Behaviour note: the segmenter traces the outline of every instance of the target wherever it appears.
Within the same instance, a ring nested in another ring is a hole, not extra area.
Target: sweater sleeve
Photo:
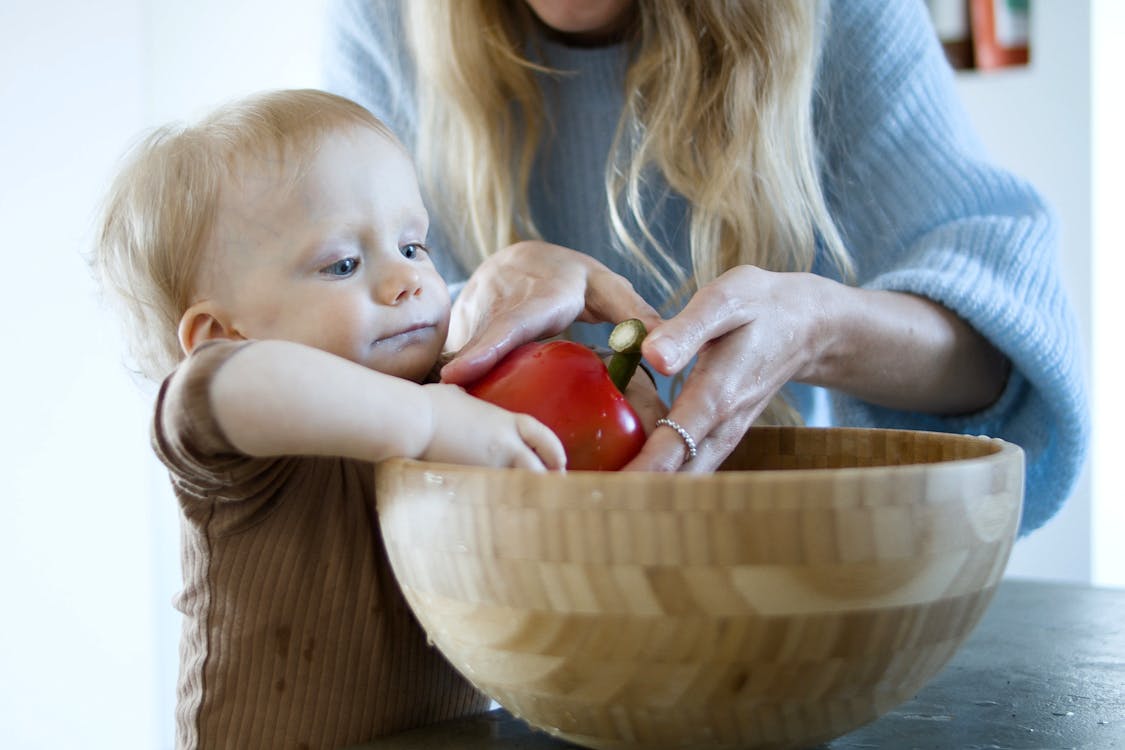
[[[387,125],[413,151],[417,122],[414,65],[405,42],[405,32],[400,3],[396,0],[328,0],[322,76],[325,89],[361,104]]]
[[[1045,524],[1067,498],[1081,467],[1090,433],[1077,323],[1059,278],[1056,218],[1028,183],[990,164],[956,95],[953,77],[921,3],[916,0],[851,0],[834,2],[820,62],[816,104],[817,130],[828,202],[856,264],[857,282],[863,287],[916,294],[937,301],[962,317],[1009,358],[1013,370],[998,402],[980,413],[951,417],[888,410],[841,394],[832,394],[833,421],[837,423],[992,435],[1020,445],[1026,452],[1027,478],[1021,534]]]

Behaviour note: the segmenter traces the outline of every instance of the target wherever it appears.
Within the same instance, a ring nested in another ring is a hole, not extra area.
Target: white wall
[[[87,246],[94,205],[125,135],[139,122],[140,49],[140,4],[135,0],[100,2],[3,3],[0,8],[0,252],[5,270],[0,276],[0,336],[5,352],[0,402],[3,425],[0,442],[4,542],[0,547],[0,586],[6,600],[0,645],[0,745],[17,748],[72,747],[89,737],[97,747],[151,748],[156,740],[153,577],[143,404],[119,368],[117,338],[105,325],[79,254]]]
[[[6,0],[0,6],[0,182],[0,252],[6,271],[0,275],[0,335],[7,351],[0,381],[0,457],[0,501],[6,514],[0,556],[0,582],[6,601],[0,636],[0,746],[24,749],[78,747],[94,749],[169,748],[178,620],[169,603],[178,585],[176,520],[162,472],[154,465],[147,443],[148,398],[122,374],[117,332],[96,302],[80,253],[89,248],[95,207],[117,158],[140,130],[168,119],[189,118],[217,102],[258,88],[316,84],[323,0],[203,0],[192,4],[171,0],[42,0],[37,3]],[[1042,185],[1065,221],[1066,280],[1081,308],[1089,337],[1089,84],[1084,70],[1089,18],[1088,3],[1038,2],[1034,4],[1036,63],[1029,71],[961,78],[963,92],[996,156]],[[1050,526],[1019,545],[1012,573],[1088,580],[1090,524],[1113,502],[1092,503],[1085,483],[1074,500]],[[1098,532],[1097,561],[1125,535],[1125,520]],[[1121,16],[1119,0],[1094,0],[1106,13]],[[1120,200],[1104,212],[1109,243]],[[1094,142],[1119,149],[1110,135],[1123,132],[1119,125]],[[1101,180],[1119,180],[1120,168],[1102,173]],[[1120,364],[1107,381],[1122,382]],[[1110,482],[1107,494],[1122,495]]]
[[[1121,294],[1125,270],[1123,220],[1125,160],[1125,104],[1120,77],[1125,68],[1125,4],[1118,0],[1094,0],[1092,21],[1093,163],[1093,264],[1092,273],[1093,327],[1094,435],[1092,455],[1093,519],[1093,581],[1105,585],[1125,586],[1125,544],[1121,543],[1125,529],[1125,494],[1118,462],[1125,453],[1125,390],[1125,343],[1120,329],[1125,318],[1125,295]]]
[[[163,472],[156,466],[147,442],[148,396],[124,374],[116,325],[98,304],[82,255],[90,247],[97,204],[121,154],[141,130],[169,119],[189,118],[221,100],[260,88],[317,84],[323,0],[249,0],[184,3],[173,0],[41,0],[37,2],[0,2],[0,243],[5,272],[0,275],[0,337],[6,352],[0,383],[0,449],[4,542],[0,547],[0,587],[6,599],[0,633],[0,747],[25,749],[77,747],[112,750],[170,748],[178,621],[170,603],[178,584],[177,520]]]

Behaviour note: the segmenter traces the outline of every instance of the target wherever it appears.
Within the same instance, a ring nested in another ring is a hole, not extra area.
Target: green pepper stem
[[[607,366],[611,380],[620,392],[624,393],[641,360],[641,345],[647,332],[643,323],[637,319],[628,319],[618,324],[610,334],[608,342],[610,347],[614,352]]]

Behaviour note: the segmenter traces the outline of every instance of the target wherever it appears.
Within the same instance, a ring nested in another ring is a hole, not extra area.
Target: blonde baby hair
[[[103,290],[116,302],[123,321],[133,368],[158,383],[184,358],[176,332],[183,312],[190,307],[211,233],[221,190],[249,156],[296,161],[296,170],[324,134],[348,128],[368,128],[398,143],[387,127],[361,106],[345,98],[314,89],[268,91],[231,102],[192,125],[170,124],[147,133],[130,151],[107,196],[91,262]]]

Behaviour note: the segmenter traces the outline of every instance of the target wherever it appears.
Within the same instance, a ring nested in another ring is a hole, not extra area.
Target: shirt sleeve
[[[957,97],[953,77],[922,4],[914,0],[839,0],[833,3],[820,62],[815,112],[827,200],[856,264],[857,283],[866,288],[912,293],[937,301],[962,317],[1010,359],[1013,371],[999,401],[980,413],[947,417],[889,410],[840,394],[831,394],[834,423],[992,435],[1020,445],[1026,451],[1027,479],[1021,534],[1045,524],[1069,495],[1083,462],[1090,429],[1076,318],[1060,281],[1056,217],[1031,185],[989,162]]]
[[[152,429],[152,443],[154,451],[167,468],[178,496],[189,505],[194,501],[252,501],[265,504],[294,459],[285,457],[264,459],[248,456],[235,448],[220,428],[211,405],[210,388],[216,373],[249,342],[216,341],[200,346],[165,380],[158,393]],[[255,509],[247,507],[245,511],[252,514]]]

